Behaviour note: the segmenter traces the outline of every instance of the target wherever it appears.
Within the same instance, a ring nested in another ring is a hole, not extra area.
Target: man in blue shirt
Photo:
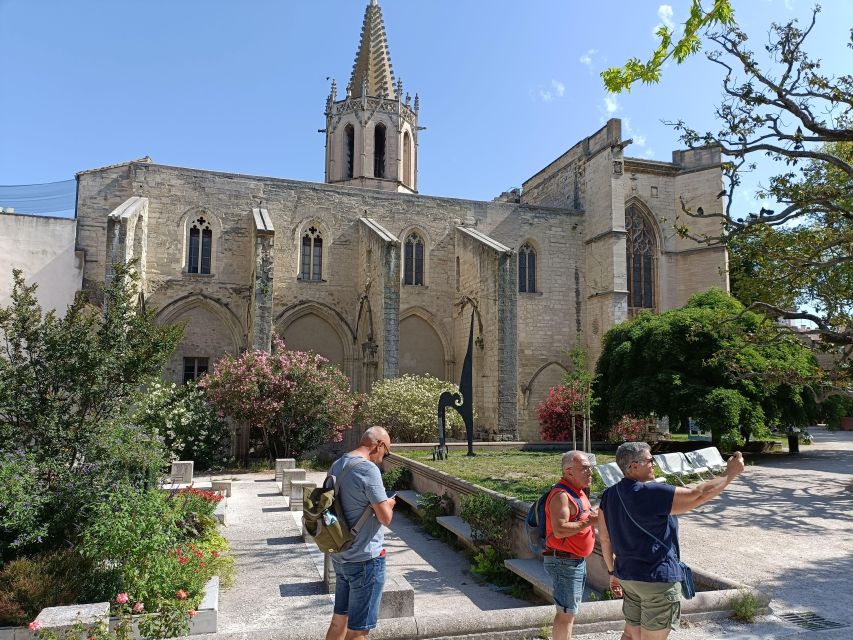
[[[665,640],[680,620],[681,580],[683,576],[677,558],[679,552],[677,515],[695,508],[719,495],[729,483],[744,470],[742,454],[738,451],[728,460],[726,475],[688,488],[655,483],[653,461],[649,445],[643,442],[628,442],[619,446],[616,453],[616,461],[625,478],[604,492],[599,509],[599,534],[603,556],[610,575],[610,586],[616,596],[623,594],[623,612],[626,622],[622,640]]]
[[[376,627],[385,576],[384,526],[391,524],[396,499],[387,495],[378,466],[390,451],[390,436],[383,427],[372,427],[363,434],[358,447],[333,463],[329,473],[335,476],[339,483],[338,488],[344,516],[349,527],[355,527],[364,513],[370,513],[348,548],[331,556],[336,575],[334,612],[325,640],[348,640],[368,637],[370,630]]]

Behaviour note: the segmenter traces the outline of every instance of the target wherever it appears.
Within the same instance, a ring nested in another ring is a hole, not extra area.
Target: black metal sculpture
[[[459,386],[459,393],[453,393],[446,391],[441,394],[438,405],[438,431],[439,445],[433,450],[433,459],[447,459],[448,452],[446,444],[446,435],[445,431],[446,419],[445,413],[448,406],[458,412],[464,421],[468,445],[468,456],[474,456],[473,447],[473,397],[472,363],[473,333],[475,308],[472,312],[466,356],[463,365]]]

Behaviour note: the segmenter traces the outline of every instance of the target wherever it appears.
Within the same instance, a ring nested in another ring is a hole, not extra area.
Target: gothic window
[[[627,259],[628,305],[630,310],[649,309],[655,309],[655,290],[656,244],[654,235],[646,218],[636,206],[632,204],[626,210],[626,229],[627,233],[626,246]]]
[[[529,244],[525,243],[519,250],[518,255],[518,264],[519,292],[526,293],[534,293],[537,291],[536,286],[536,253],[533,247]]]
[[[314,281],[322,281],[322,263],[323,241],[321,231],[314,226],[312,226],[303,233],[301,249],[301,262],[299,279],[303,280]]]
[[[379,178],[385,178],[385,173],[386,138],[386,128],[382,123],[376,125],[374,132],[374,177]]]
[[[345,126],[344,139],[345,160],[344,173],[344,179],[352,179],[354,175],[354,147],[355,135],[353,126],[349,124]]]
[[[424,241],[418,234],[413,233],[406,239],[404,251],[404,285],[417,285],[422,286],[424,283]]]
[[[190,224],[188,243],[187,272],[190,273],[211,274],[212,239],[213,235],[209,221],[202,217],[200,217]]]
[[[413,187],[412,172],[412,151],[411,138],[407,130],[404,134],[403,145],[404,152],[403,155],[403,183]]]
[[[184,357],[184,364],[183,383],[185,384],[198,378],[208,372],[208,358],[204,357]]]

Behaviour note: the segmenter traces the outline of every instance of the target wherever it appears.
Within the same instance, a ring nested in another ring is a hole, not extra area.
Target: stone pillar
[[[383,307],[382,311],[383,335],[383,378],[387,379],[399,377],[399,320],[400,298],[400,247],[398,243],[386,243],[383,254]]]
[[[225,497],[231,497],[232,493],[232,480],[228,479],[223,480],[211,480],[212,490],[218,492],[223,492],[225,495]]]
[[[275,482],[281,482],[283,477],[282,471],[286,469],[296,469],[295,459],[291,458],[283,458],[281,459],[276,459],[275,466]]]
[[[173,484],[191,484],[193,480],[194,461],[176,461],[171,463],[171,472],[170,479]]]
[[[271,219],[266,209],[262,208],[253,208],[253,212],[255,247],[255,265],[251,314],[251,322],[252,348],[270,352],[273,327],[273,275],[274,230]]]
[[[496,438],[500,440],[518,440],[517,420],[518,416],[518,377],[517,356],[518,352],[517,309],[518,286],[517,265],[517,255],[513,252],[498,254],[498,310],[498,418]]]
[[[291,484],[294,480],[299,481],[304,481],[306,473],[304,469],[284,469],[282,472],[281,491],[281,495],[287,497],[291,497]]]
[[[305,495],[311,493],[316,487],[316,482],[305,480],[291,480],[290,506],[290,511],[303,511],[303,500]]]

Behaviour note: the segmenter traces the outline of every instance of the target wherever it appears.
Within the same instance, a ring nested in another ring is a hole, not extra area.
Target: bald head
[[[562,477],[576,489],[582,489],[588,487],[591,481],[591,477],[592,467],[587,456],[583,451],[573,450],[565,453],[561,456]]]
[[[367,429],[362,436],[359,443],[360,446],[373,447],[381,442],[390,443],[390,437],[386,429],[380,426],[374,426]]]

